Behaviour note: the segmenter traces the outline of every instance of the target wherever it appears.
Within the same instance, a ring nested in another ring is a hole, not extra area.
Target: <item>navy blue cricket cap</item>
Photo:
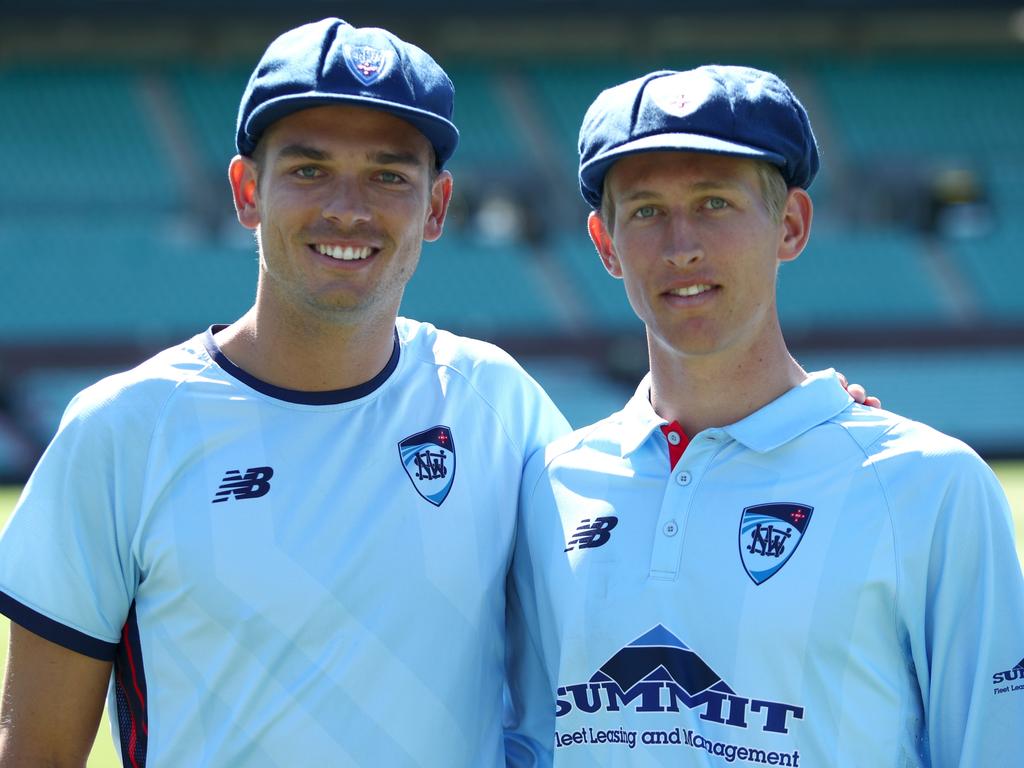
[[[789,187],[809,187],[819,168],[818,147],[805,109],[784,82],[772,73],[746,67],[710,65],[687,71],[658,71],[605,90],[597,98],[586,112],[579,136],[579,179],[582,195],[595,209],[600,207],[605,175],[614,162],[633,153],[655,151],[687,151],[730,155],[764,160],[778,167]]]
[[[251,76],[241,101],[237,122],[236,147],[240,155],[250,156],[265,130],[274,122],[296,111],[318,106],[340,104],[368,107],[388,112],[410,123],[424,134],[433,146],[438,168],[443,167],[458,146],[459,133],[452,121],[454,88],[448,75],[426,52],[381,28],[357,28],[338,18],[328,18],[287,31],[271,43]]]

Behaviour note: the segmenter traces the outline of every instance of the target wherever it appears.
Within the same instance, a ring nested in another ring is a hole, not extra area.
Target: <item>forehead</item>
[[[669,186],[682,187],[694,184],[715,184],[741,186],[758,184],[757,161],[747,158],[718,154],[681,151],[636,152],[619,160],[613,164],[606,175],[604,184],[606,193],[618,197],[643,189],[658,190]]]
[[[285,116],[271,125],[261,137],[260,148],[268,157],[283,147],[295,144],[317,148],[329,153],[333,150],[350,152],[362,150],[375,153],[383,151],[414,155],[426,164],[430,161],[431,147],[427,137],[409,123],[394,115],[377,109],[348,105],[326,105],[301,110]]]

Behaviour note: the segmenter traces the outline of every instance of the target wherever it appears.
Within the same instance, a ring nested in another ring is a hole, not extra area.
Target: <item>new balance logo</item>
[[[238,500],[257,498],[266,495],[270,489],[270,480],[273,475],[273,469],[269,467],[248,468],[244,475],[238,470],[229,470],[224,477],[212,503],[226,502],[233,496]]]
[[[568,552],[577,547],[580,549],[600,547],[609,541],[611,530],[615,528],[618,522],[617,517],[608,516],[606,517],[598,517],[593,520],[587,519],[582,520],[564,551]]]

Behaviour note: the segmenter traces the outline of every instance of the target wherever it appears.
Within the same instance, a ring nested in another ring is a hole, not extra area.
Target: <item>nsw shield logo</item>
[[[794,553],[805,532],[813,511],[812,507],[796,503],[772,503],[757,505],[745,508],[741,516],[739,531],[739,546],[742,563],[750,578],[759,586],[781,569]]]
[[[456,465],[456,456],[454,443],[451,431],[448,427],[439,425],[410,436],[401,441],[398,446],[403,466],[418,493],[427,501],[436,506],[440,506],[446,498],[452,486]]]
[[[350,72],[364,85],[370,85],[385,75],[389,69],[394,58],[394,51],[377,48],[369,45],[361,45],[343,44],[343,57]]]

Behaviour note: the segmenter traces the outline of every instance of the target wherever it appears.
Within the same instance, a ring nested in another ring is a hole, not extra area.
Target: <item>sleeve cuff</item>
[[[24,628],[43,638],[75,652],[103,661],[113,661],[119,644],[103,641],[60,623],[26,606],[0,590],[0,612]]]

